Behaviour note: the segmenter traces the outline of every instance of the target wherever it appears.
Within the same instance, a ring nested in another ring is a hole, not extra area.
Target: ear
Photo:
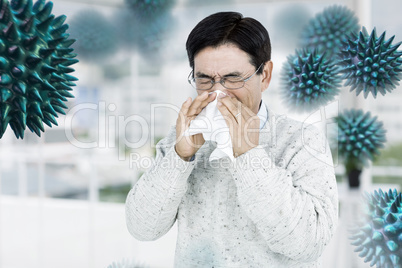
[[[263,92],[267,89],[269,85],[271,80],[273,67],[273,62],[271,61],[269,61],[265,63],[264,68],[262,73],[262,77],[261,92]]]

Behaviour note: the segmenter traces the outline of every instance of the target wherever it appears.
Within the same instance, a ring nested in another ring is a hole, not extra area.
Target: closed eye
[[[225,81],[234,82],[243,81],[243,78],[239,76],[226,76],[224,77]]]
[[[210,78],[202,78],[198,77],[194,79],[197,84],[201,84],[205,85],[206,84],[210,84],[212,83]]]

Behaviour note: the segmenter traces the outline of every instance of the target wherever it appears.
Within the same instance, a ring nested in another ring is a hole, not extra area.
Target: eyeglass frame
[[[264,62],[260,64],[260,65],[252,75],[246,78],[243,78],[238,82],[242,81],[243,83],[243,85],[239,87],[235,88],[227,88],[225,85],[225,77],[221,78],[219,81],[215,81],[214,77],[210,79],[211,85],[211,87],[207,89],[197,89],[196,86],[191,83],[191,81],[194,81],[195,84],[195,79],[198,79],[194,77],[191,77],[194,72],[194,70],[191,71],[188,77],[188,81],[191,86],[197,90],[206,91],[206,90],[210,90],[214,85],[218,83],[222,85],[225,88],[230,90],[239,89],[243,87],[244,87],[245,83],[253,77],[260,69],[264,64]]]

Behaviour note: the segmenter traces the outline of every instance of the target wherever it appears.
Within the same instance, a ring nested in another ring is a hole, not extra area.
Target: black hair
[[[257,20],[248,17],[244,18],[243,15],[237,12],[220,12],[211,15],[205,18],[196,25],[189,35],[186,44],[186,48],[191,69],[194,69],[194,58],[198,52],[207,47],[217,47],[224,44],[231,44],[235,45],[240,49],[246,52],[250,57],[251,63],[256,69],[263,63],[265,63],[271,59],[271,45],[269,35],[265,27]],[[258,74],[262,74],[263,68],[259,69]]]

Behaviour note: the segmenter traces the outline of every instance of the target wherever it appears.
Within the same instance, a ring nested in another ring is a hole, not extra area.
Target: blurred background
[[[124,262],[143,267],[173,267],[176,226],[164,237],[154,242],[139,242],[130,236],[125,226],[124,203],[127,193],[142,173],[151,166],[157,141],[164,137],[175,122],[182,102],[189,96],[195,97],[196,93],[186,80],[190,71],[185,48],[186,38],[193,27],[204,17],[218,11],[236,11],[260,21],[270,33],[272,45],[273,77],[270,87],[263,95],[263,101],[277,113],[329,128],[336,127],[332,119],[343,109],[354,107],[369,111],[385,124],[387,141],[380,157],[363,171],[361,191],[382,187],[400,190],[402,182],[402,89],[398,87],[384,96],[379,95],[375,100],[370,94],[367,99],[344,87],[338,97],[323,109],[306,113],[295,112],[283,104],[280,94],[280,70],[288,55],[293,53],[299,46],[300,33],[309,20],[325,8],[335,4],[345,6],[352,10],[370,33],[374,26],[379,34],[386,30],[386,39],[394,35],[396,42],[402,41],[401,0],[294,1],[254,0],[204,0],[148,1],[155,4],[150,8],[138,5],[138,1],[108,0],[54,0],[53,15],[67,15],[70,37],[78,40],[73,46],[80,62],[72,66],[76,70],[72,74],[79,79],[73,91],[75,98],[68,101],[66,115],[59,115],[58,126],[46,127],[40,138],[27,129],[24,139],[16,139],[10,127],[0,140],[0,268],[37,267],[103,267]],[[369,267],[343,247],[350,243],[344,238],[337,237],[324,254],[323,267]],[[340,218],[342,223],[342,209],[359,198],[350,200],[350,191],[345,183],[343,167],[334,155],[340,199]]]

